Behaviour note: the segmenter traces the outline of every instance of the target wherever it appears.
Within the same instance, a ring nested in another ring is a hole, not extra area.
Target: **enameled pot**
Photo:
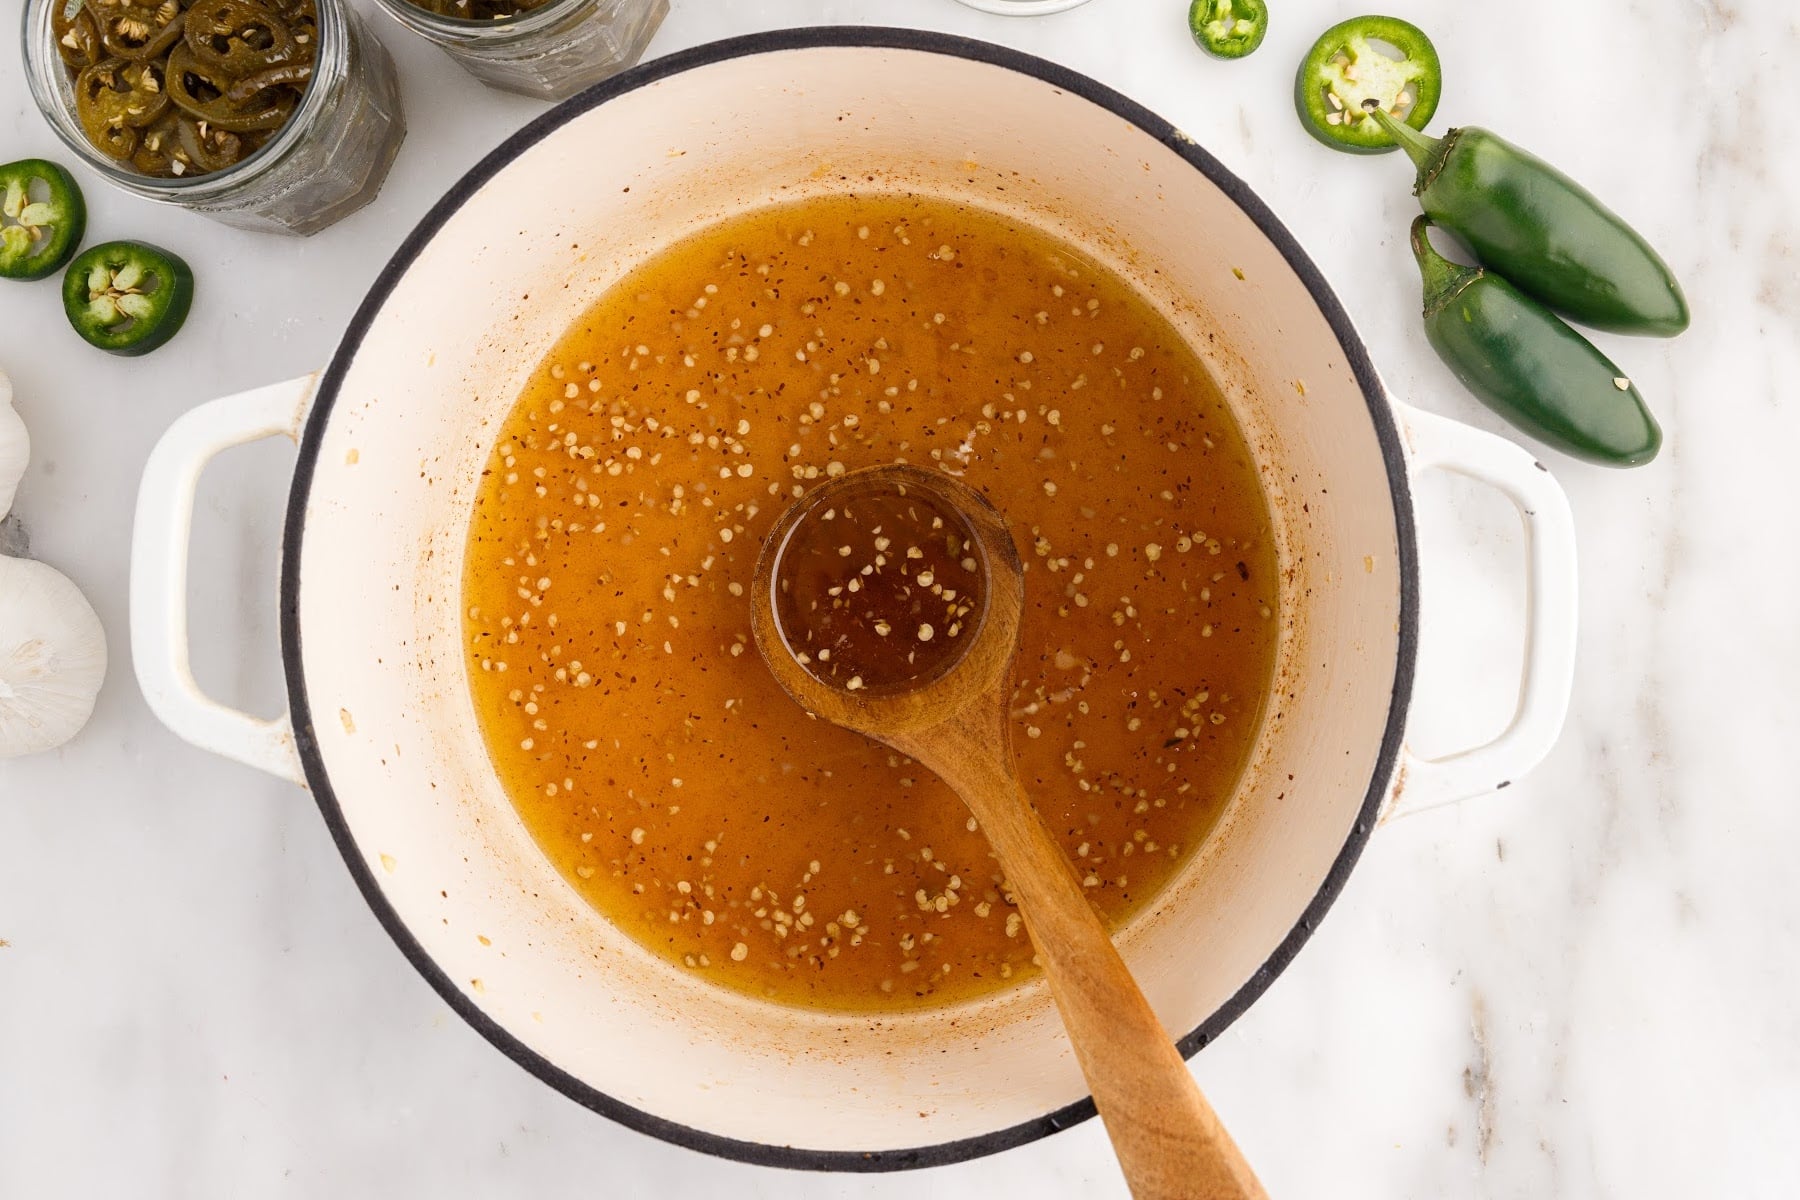
[[[915,31],[819,28],[712,44],[637,68],[548,112],[492,153],[432,210],[383,271],[324,373],[207,404],[177,421],[154,452],[141,487],[132,578],[133,640],[139,681],[158,716],[188,741],[309,787],[367,901],[405,954],[448,1002],[509,1057],[587,1107],[657,1136],[729,1157],[792,1166],[870,1171],[948,1162],[1018,1145],[1091,1115],[1081,1076],[1042,982],[963,1006],[892,1017],[800,1012],[718,990],[640,949],[573,892],[523,830],[482,749],[459,643],[459,583],[477,475],[521,383],[564,328],[625,270],[683,234],[747,209],[817,193],[880,189],[922,190],[1017,215],[1062,235],[1135,280],[1207,357],[1247,434],[1273,505],[1285,577],[1277,690],[1251,766],[1220,825],[1165,894],[1119,934],[1119,945],[1163,1021],[1191,1055],[1255,1000],[1316,927],[1384,811],[1440,803],[1506,784],[1549,750],[1568,704],[1575,624],[1575,541],[1567,501],[1549,475],[1515,445],[1397,403],[1317,269],[1263,203],[1200,146],[1133,102],[1068,70],[997,46]],[[1411,479],[1438,468],[1488,482],[1516,502],[1526,526],[1530,630],[1517,718],[1497,741],[1436,762],[1409,756],[1404,741],[1420,607]],[[187,667],[186,556],[194,484],[206,460],[228,446],[280,434],[300,442],[284,537],[279,610],[291,715],[264,723],[205,699]]]

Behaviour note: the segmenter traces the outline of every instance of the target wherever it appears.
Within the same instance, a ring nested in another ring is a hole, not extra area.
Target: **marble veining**
[[[1580,670],[1568,729],[1548,762],[1503,794],[1384,826],[1314,940],[1261,1001],[1195,1062],[1201,1080],[1277,1197],[1794,1197],[1800,1189],[1800,896],[1789,860],[1800,839],[1800,786],[1790,762],[1800,711],[1795,554],[1800,413],[1783,386],[1800,371],[1800,161],[1786,149],[1780,108],[1800,46],[1800,23],[1782,0],[1592,0],[1546,13],[1446,0],[1390,5],[1434,34],[1448,75],[1441,122],[1486,124],[1575,172],[1660,246],[1690,291],[1694,328],[1675,342],[1596,338],[1633,376],[1666,427],[1666,453],[1651,467],[1623,474],[1547,458],[1574,503],[1583,557]],[[417,978],[365,909],[305,794],[180,745],[145,710],[128,667],[126,573],[136,476],[159,431],[191,404],[320,365],[384,255],[450,182],[540,106],[486,92],[376,12],[369,14],[401,66],[412,135],[376,204],[306,243],[263,238],[123,197],[85,175],[95,236],[148,238],[187,253],[201,275],[191,327],[171,349],[135,363],[87,351],[64,326],[53,283],[0,285],[0,356],[37,447],[4,548],[29,547],[83,584],[109,628],[115,666],[90,729],[59,754],[0,764],[0,1197],[618,1196],[1122,1196],[1098,1123],[987,1160],[898,1178],[801,1176],[720,1162],[628,1132],[566,1101],[492,1051]],[[1083,70],[1167,115],[1257,188],[1323,267],[1399,397],[1489,429],[1502,427],[1457,388],[1424,343],[1405,240],[1409,174],[1397,157],[1360,160],[1324,152],[1294,122],[1290,72],[1315,32],[1353,11],[1321,0],[1279,0],[1262,50],[1238,64],[1211,61],[1188,43],[1180,0],[1100,0],[1062,16],[1009,22],[941,0],[678,0],[651,54],[755,29],[838,22],[918,25],[998,40]],[[1510,712],[1522,603],[1517,522],[1503,500],[1471,484],[1433,476],[1419,487],[1427,603],[1414,740],[1439,751],[1482,738]],[[282,479],[293,451],[269,443],[223,457],[202,485],[193,588],[198,676],[219,695],[268,713],[280,709],[273,587]],[[0,159],[63,154],[27,99],[11,28],[0,26]]]

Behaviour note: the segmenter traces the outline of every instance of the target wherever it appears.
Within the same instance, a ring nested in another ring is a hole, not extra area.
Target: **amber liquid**
[[[1026,565],[1026,603],[1011,700],[1019,774],[1102,913],[1117,922],[1154,898],[1204,839],[1250,757],[1274,667],[1278,578],[1268,510],[1243,439],[1201,363],[1170,325],[1125,282],[1033,227],[932,199],[843,197],[772,208],[726,223],[669,249],[609,290],[548,355],[508,419],[477,496],[465,572],[465,630],[474,701],[497,773],[543,851],[594,906],[649,950],[715,984],[782,1002],[847,1010],[904,1009],[987,994],[1031,973],[1032,948],[987,845],[957,796],[901,755],[806,716],[777,686],[751,644],[748,593],[761,541],[780,511],[823,481],[864,466],[902,461],[956,475],[1000,507]],[[903,627],[954,621],[951,601],[915,584],[845,618]]]
[[[844,482],[851,492],[832,491],[823,503],[816,495],[797,502],[803,510],[783,540],[773,575],[775,627],[784,646],[810,675],[833,689],[877,695],[905,692],[940,677],[960,659],[982,619],[988,582],[971,526],[961,512],[917,488],[907,491],[865,477]]]

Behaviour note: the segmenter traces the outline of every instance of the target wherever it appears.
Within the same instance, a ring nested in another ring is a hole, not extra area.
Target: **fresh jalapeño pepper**
[[[86,210],[83,196],[74,179],[64,168],[44,160],[28,159],[0,166],[0,279],[39,280],[59,270],[75,252],[85,231]]]
[[[1549,164],[1485,130],[1473,127],[1453,129],[1442,139],[1430,138],[1377,112],[1376,117],[1405,150],[1418,169],[1415,192],[1426,215],[1464,242],[1482,265],[1509,279],[1520,289],[1576,322],[1611,332],[1671,337],[1687,328],[1690,314],[1682,290],[1665,262],[1639,234],[1580,185]]]
[[[1227,59],[1242,58],[1252,53],[1262,44],[1268,28],[1268,12],[1265,0],[1192,0],[1188,16],[1190,31],[1200,47],[1216,57]]]
[[[1554,314],[1487,269],[1460,266],[1440,256],[1427,239],[1431,218],[1421,216],[1412,223],[1411,242],[1424,282],[1424,319],[1429,342],[1469,391],[1522,431],[1572,456],[1606,466],[1636,466],[1652,461],[1661,446],[1661,431],[1632,382],[1589,341]]]
[[[1368,15],[1345,20],[1322,33],[1302,62],[1296,77],[1296,104],[1302,123],[1316,139],[1333,148],[1354,153],[1382,153],[1393,149],[1396,143],[1370,113],[1383,110],[1416,129],[1422,129],[1436,110],[1442,87],[1440,60],[1432,43],[1420,28],[1395,17]],[[1386,46],[1398,52],[1397,58],[1383,50]]]
[[[194,278],[187,264],[174,254],[144,243],[112,242],[89,248],[70,265],[62,286],[65,312],[77,333],[92,345],[118,355],[133,356],[145,354],[169,341],[185,321],[193,299]]]

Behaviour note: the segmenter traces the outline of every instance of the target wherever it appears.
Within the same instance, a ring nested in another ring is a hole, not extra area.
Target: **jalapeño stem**
[[[1365,104],[1364,109],[1402,149],[1420,172],[1421,180],[1447,151],[1449,139],[1433,138],[1396,119],[1377,105]]]
[[[1412,223],[1410,235],[1411,247],[1419,268],[1423,283],[1423,308],[1427,317],[1438,310],[1458,291],[1480,275],[1480,271],[1450,261],[1437,252],[1430,242],[1427,232],[1434,224],[1428,217],[1420,216]]]

